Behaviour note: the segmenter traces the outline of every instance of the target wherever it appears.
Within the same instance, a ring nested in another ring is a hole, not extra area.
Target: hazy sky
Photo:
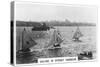
[[[28,2],[30,3],[26,3],[20,2],[22,3],[17,2],[19,3],[16,3],[16,20],[29,21],[45,21],[49,20],[47,21],[56,20],[64,21],[65,19],[69,19],[67,20],[74,22],[72,21],[83,22],[90,22],[94,23],[97,22],[97,8],[93,7],[79,6],[75,6],[69,5],[63,6],[59,5],[61,6],[56,5],[52,5],[48,4],[50,5],[36,4],[32,3]]]

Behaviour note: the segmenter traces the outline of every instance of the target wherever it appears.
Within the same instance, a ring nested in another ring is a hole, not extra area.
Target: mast
[[[19,45],[20,49],[19,50],[23,49],[22,48],[22,38],[20,34],[20,47]]]
[[[22,44],[21,49],[23,49],[24,45],[23,47],[24,43],[24,32],[26,31],[25,27],[24,30],[22,32]]]

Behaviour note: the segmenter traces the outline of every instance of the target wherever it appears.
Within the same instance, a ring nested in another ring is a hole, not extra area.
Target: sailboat
[[[26,36],[25,37],[26,31],[25,27],[23,31],[22,32],[21,42],[22,41],[20,44],[20,50],[17,51],[17,54],[23,54],[31,52],[30,49],[32,47],[37,44],[31,37],[32,36],[27,36],[27,38],[25,38]]]
[[[60,30],[54,30],[53,34],[50,41],[48,45],[49,48],[47,49],[50,49],[61,48],[61,44],[63,41],[62,37],[59,31]]]
[[[73,40],[77,42],[81,42],[81,40],[79,38],[83,36],[83,35],[80,30],[78,26],[73,36]]]

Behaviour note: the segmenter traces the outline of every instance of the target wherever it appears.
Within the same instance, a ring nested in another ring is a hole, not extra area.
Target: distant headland
[[[16,21],[16,26],[41,26],[42,23],[46,23],[46,25],[51,26],[96,26],[96,24],[95,23],[81,22],[70,22],[69,20],[63,21],[18,21],[20,20]],[[13,22],[13,21],[12,20],[12,22]]]

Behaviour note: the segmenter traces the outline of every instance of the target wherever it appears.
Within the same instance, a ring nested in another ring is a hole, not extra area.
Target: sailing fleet
[[[46,51],[50,50],[58,53],[60,53],[55,50],[60,49],[66,48],[67,50],[67,47],[65,46],[63,46],[63,44],[65,40],[62,36],[63,36],[61,33],[61,31],[59,29],[55,28],[52,29],[52,34],[50,36],[49,41],[46,45],[45,43],[45,47],[41,48],[35,49],[33,47],[38,45],[39,46],[37,42],[35,40],[31,35],[27,35],[27,36],[26,38],[26,33],[29,32],[25,29],[27,28],[24,28],[21,34],[20,41],[21,39],[20,43],[21,41],[20,46],[20,48],[21,49],[17,50],[16,56],[22,58],[23,57],[27,57],[25,56],[29,57],[32,56],[37,52]],[[80,38],[84,36],[79,27],[78,25],[76,28],[76,29],[73,34],[71,42],[73,43],[74,42],[75,44],[79,44],[82,45],[79,43],[83,43],[83,42]],[[92,59],[93,55],[92,51],[88,51],[86,52],[87,51],[77,54],[79,59],[84,59],[84,57],[88,59]],[[42,32],[47,32],[51,30],[45,30]],[[35,31],[33,30],[31,30],[34,31],[35,33],[36,29]],[[41,43],[40,45],[42,45]]]
[[[22,32],[22,38],[21,36],[22,41],[21,39],[22,43],[20,45],[20,50],[17,51],[18,54],[23,53],[21,54],[26,53],[28,53],[29,52],[42,50],[47,49],[52,49],[61,48],[61,43],[63,43],[64,39],[63,39],[61,34],[59,30],[58,29],[54,29],[53,32],[52,37],[51,35],[50,40],[48,44],[45,48],[38,49],[34,49],[32,50],[29,48],[33,47],[35,47],[33,46],[37,44],[33,38],[29,35],[28,34],[29,40],[25,41],[25,35],[27,31],[25,28],[24,28]],[[83,35],[80,30],[78,26],[77,27],[77,28],[72,38],[74,42],[81,42],[81,40],[79,38],[83,36]]]

